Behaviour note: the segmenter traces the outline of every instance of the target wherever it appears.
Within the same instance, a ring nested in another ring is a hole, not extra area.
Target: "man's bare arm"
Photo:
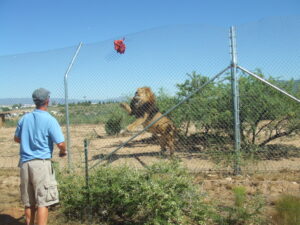
[[[59,155],[59,157],[63,157],[67,155],[66,147],[65,142],[60,142],[62,143],[58,143],[57,146],[60,150]]]

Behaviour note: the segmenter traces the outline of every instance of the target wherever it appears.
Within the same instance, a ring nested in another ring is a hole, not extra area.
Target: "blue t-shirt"
[[[56,119],[52,116],[46,111],[36,109],[32,112],[25,115],[19,120],[16,130],[15,135],[17,137],[21,140],[20,145],[20,161],[25,162],[34,159],[47,159],[52,158],[53,147],[53,143],[57,144],[65,141],[61,128]]]

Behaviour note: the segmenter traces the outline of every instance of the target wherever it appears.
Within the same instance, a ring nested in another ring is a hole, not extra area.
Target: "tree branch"
[[[280,133],[276,133],[275,135],[271,136],[260,144],[259,143],[259,147],[261,147],[265,145],[271,141],[281,137],[289,135],[296,130],[297,130],[297,128],[293,128],[295,129],[292,129],[288,131]]]

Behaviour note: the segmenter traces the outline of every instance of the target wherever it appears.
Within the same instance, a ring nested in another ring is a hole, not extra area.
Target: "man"
[[[21,193],[21,199],[25,206],[25,216],[27,225],[34,225],[35,216],[37,213],[37,225],[46,225],[48,217],[48,206],[49,206],[59,202],[58,196],[57,183],[51,161],[53,149],[53,143],[55,143],[59,149],[59,156],[64,157],[67,153],[63,134],[57,120],[47,112],[49,103],[50,92],[42,87],[33,92],[32,97],[36,107],[34,111],[23,116],[19,121],[16,130],[14,140],[15,142],[20,143],[20,177],[21,183],[20,187]]]

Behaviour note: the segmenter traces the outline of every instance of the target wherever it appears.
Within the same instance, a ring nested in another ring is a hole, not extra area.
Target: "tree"
[[[232,126],[230,126],[232,120],[231,105],[231,99],[229,95],[230,87],[229,83],[218,83],[212,82],[207,85],[196,94],[189,99],[181,108],[184,113],[186,125],[186,130],[185,132],[187,135],[190,124],[193,123],[195,124],[197,128],[207,134],[210,133],[223,133],[232,134]],[[185,98],[197,90],[207,82],[209,81],[209,78],[196,73],[197,72],[192,72],[192,74],[186,74],[190,78],[182,84],[178,84],[179,91],[177,93],[180,99]]]
[[[20,104],[16,104],[12,105],[12,109],[20,109],[22,106],[21,102]]]
[[[243,73],[240,79],[240,116],[242,129],[242,139],[245,144],[249,144],[263,146],[271,141],[284,136],[295,134],[300,131],[300,122],[299,118],[300,112],[298,103],[286,96],[269,86]],[[270,77],[268,81],[290,93],[295,96],[299,96],[299,89],[295,87],[296,83],[292,80],[283,82]],[[264,76],[260,69],[256,70],[256,74],[263,78]]]
[[[163,88],[160,88],[156,97],[156,103],[159,109],[159,110],[162,114],[168,111],[169,110],[179,102],[178,97],[169,95]],[[169,114],[166,116],[170,117],[175,124],[178,125],[180,124],[180,115],[178,109],[176,109]]]
[[[276,139],[281,137],[295,134],[300,131],[300,108],[298,103],[269,86],[261,82],[246,74],[242,73],[239,80],[240,106],[240,119],[242,144],[247,145],[252,145],[263,146]],[[226,136],[232,141],[234,140],[233,125],[233,113],[230,77],[228,74],[222,82],[213,82],[206,86],[196,94],[190,98],[187,102],[179,107],[176,120],[180,121],[181,124],[185,125],[185,133],[188,134],[190,125],[195,124],[198,132],[206,134],[212,135],[216,138],[220,138]],[[198,89],[210,79],[193,71],[192,74],[187,74],[189,78],[182,84],[176,84],[179,90],[177,94],[180,101]],[[285,90],[295,96],[300,96],[300,91],[299,84],[292,80],[283,82],[270,77],[268,81]],[[256,70],[256,74],[263,78],[265,77],[260,70]]]

